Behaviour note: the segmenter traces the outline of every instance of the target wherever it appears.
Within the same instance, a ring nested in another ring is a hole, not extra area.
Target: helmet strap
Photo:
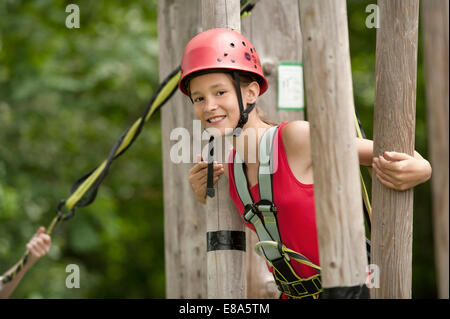
[[[238,99],[240,113],[240,117],[238,123],[236,127],[231,133],[230,135],[235,136],[239,136],[242,130],[243,126],[247,123],[249,114],[254,108],[255,107],[255,103],[249,104],[246,109],[244,109],[241,91],[240,84],[240,80],[238,72],[234,71],[233,70],[232,74],[237,95]]]

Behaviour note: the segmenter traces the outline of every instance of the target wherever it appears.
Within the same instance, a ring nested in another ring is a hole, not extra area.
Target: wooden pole
[[[236,248],[223,250],[219,249],[213,250],[208,248],[207,257],[207,294],[208,298],[235,298],[242,299],[246,297],[245,257],[245,251]],[[244,226],[237,210],[229,195],[228,182],[225,178],[221,178],[216,185],[216,194],[214,198],[207,198],[207,238],[219,237],[222,238],[222,244],[226,245],[226,241],[230,240],[229,235],[245,238]],[[209,0],[201,0],[202,10],[202,29],[207,30],[213,28],[230,28],[240,32],[240,0],[225,0],[221,1]],[[215,143],[217,151],[217,145],[226,145],[224,137],[219,144]],[[225,158],[217,159],[225,164]],[[223,156],[228,155],[227,151],[222,151]],[[245,240],[243,244],[245,250]],[[210,246],[210,242],[206,244]]]
[[[298,0],[260,0],[254,8],[250,16],[241,20],[242,34],[250,40],[258,51],[263,67],[264,74],[269,83],[269,90],[258,99],[257,107],[264,112],[267,119],[280,123],[284,121],[290,121],[304,119],[304,110],[296,111],[277,110],[277,66],[279,62],[302,62],[300,27],[299,23]],[[246,231],[247,245],[247,298],[255,299],[268,298],[277,298],[279,293],[272,275],[268,271],[264,259],[256,255],[253,249],[258,240],[256,234],[247,227]]]
[[[417,60],[418,19],[419,7],[419,0],[378,0],[380,25],[377,30],[376,51],[376,80],[374,114],[374,156],[382,155],[386,151],[402,152],[413,155],[414,149]],[[380,272],[380,288],[372,289],[372,298],[411,298],[412,262],[413,190],[397,191],[387,188],[373,175],[372,181],[373,209],[372,234],[372,263],[378,265]]]
[[[352,298],[368,298],[368,291],[365,285],[367,264],[359,168],[352,111],[354,107],[347,21],[346,0],[299,0],[301,27],[303,38],[303,55],[308,118],[310,123],[316,213],[322,282],[324,289],[324,298],[340,298],[345,296]]]
[[[449,124],[448,120],[449,115],[449,0],[422,1],[422,11],[421,11],[423,31],[424,64],[425,68],[428,129],[428,138],[430,150],[430,159],[433,169],[433,175],[431,181],[432,191],[434,238],[438,293],[439,298],[449,298],[449,170]]]
[[[192,167],[191,163],[182,164],[174,163],[170,158],[170,150],[174,143],[167,138],[162,138],[163,158],[164,210],[166,292],[167,298],[206,298],[206,246],[205,239],[207,210],[205,206],[197,203],[194,198],[188,179],[188,171]],[[169,1],[159,0],[158,5],[159,70],[161,80],[165,77],[180,64],[183,50],[188,41],[199,32],[201,26],[197,16],[201,8],[200,1],[191,1],[179,0]],[[185,128],[192,133],[194,116],[192,106],[188,99],[178,92],[171,99],[161,110],[161,124],[162,136],[168,137],[174,128]]]

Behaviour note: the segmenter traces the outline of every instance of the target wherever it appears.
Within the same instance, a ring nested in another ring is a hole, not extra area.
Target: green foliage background
[[[157,0],[121,1],[75,1],[81,12],[80,29],[65,28],[66,6],[72,1],[52,0],[0,0],[0,272],[4,272],[21,258],[26,244],[40,225],[47,226],[54,216],[57,203],[69,194],[70,187],[76,179],[103,161],[121,133],[140,116],[158,83]],[[14,298],[165,298],[165,292],[161,142],[159,112],[147,123],[143,132],[130,150],[114,163],[98,194],[96,201],[88,207],[77,210],[74,218],[56,228],[52,237],[53,245],[49,255],[38,262],[26,275],[14,294]],[[374,95],[375,39],[376,31],[365,27],[367,1],[348,0],[349,23],[355,103],[367,135],[371,139]],[[426,183],[415,190],[413,294],[415,298],[435,298],[436,294],[431,218],[430,185]],[[420,45],[418,74],[416,148],[422,155],[427,156],[427,140],[424,87],[421,50]],[[65,288],[66,266],[73,263],[80,266],[81,289]]]

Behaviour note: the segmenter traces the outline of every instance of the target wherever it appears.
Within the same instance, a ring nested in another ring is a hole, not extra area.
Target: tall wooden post
[[[257,107],[261,109],[269,120],[276,122],[297,120],[304,119],[304,110],[297,111],[277,110],[277,66],[279,62],[302,62],[301,41],[298,7],[298,0],[260,0],[254,8],[250,16],[242,19],[241,24],[242,34],[250,40],[258,51],[257,51],[263,65],[264,74],[269,83],[269,90],[258,99]],[[247,298],[276,298],[280,295],[273,278],[266,266],[264,259],[256,255],[253,248],[257,241],[256,233],[247,228],[246,232],[247,242]]]
[[[367,264],[359,168],[353,119],[352,114],[354,105],[353,96],[346,8],[346,0],[299,0],[299,4],[303,42],[303,56],[307,102],[307,109],[311,130],[311,139],[316,213],[322,280],[325,298],[368,298],[368,291],[365,285]]]
[[[426,86],[428,132],[430,151],[430,158],[433,169],[433,175],[431,180],[433,212],[433,224],[438,293],[439,298],[449,298],[449,165],[449,124],[448,120],[449,115],[449,0],[422,1],[422,7],[423,45]]]
[[[188,173],[193,164],[174,163],[170,158],[170,148],[176,143],[166,138],[162,138],[163,158],[164,213],[165,245],[166,298],[206,298],[206,246],[205,239],[207,210],[205,206],[197,203],[194,198],[188,179]],[[183,50],[188,41],[199,32],[201,27],[198,15],[201,9],[201,1],[193,1],[177,0],[171,1],[159,0],[158,7],[159,67],[161,80],[180,64]],[[169,137],[174,128],[186,128],[189,132],[193,132],[193,124],[194,116],[192,104],[178,91],[161,110],[161,122],[162,136]]]
[[[231,237],[236,237],[238,241],[245,238],[244,225],[229,195],[228,181],[222,177],[217,184],[215,198],[207,198],[207,236],[208,240],[207,265],[207,294],[208,298],[237,298],[241,299],[246,297],[245,256],[245,239],[240,248],[235,246],[235,241]],[[202,0],[202,26],[203,30],[220,27],[225,28],[230,28],[240,32],[240,0],[225,0],[221,1],[209,0]],[[227,248],[223,250],[211,244],[214,238],[221,238],[221,246]],[[226,156],[227,152],[223,150],[222,155]],[[226,145],[224,137],[221,144]],[[223,158],[221,161],[225,164],[225,158]]]
[[[414,149],[417,58],[418,21],[419,5],[419,0],[378,0],[380,25],[377,30],[376,51],[376,80],[374,114],[374,156],[382,155],[386,151],[402,152],[413,155]],[[374,174],[372,179],[373,209],[372,234],[372,263],[378,265],[380,272],[380,288],[372,289],[372,298],[411,298],[412,262],[413,190],[397,191],[388,188],[381,184]]]

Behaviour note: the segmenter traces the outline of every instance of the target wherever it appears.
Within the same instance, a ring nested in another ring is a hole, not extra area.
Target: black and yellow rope
[[[366,215],[366,219],[368,223],[369,227],[369,231],[371,227],[372,215],[372,210],[370,200],[368,193],[368,191],[363,178],[362,172],[360,172],[360,176],[364,206],[364,212]],[[358,116],[357,115],[355,108],[354,110],[355,126],[358,139],[359,138],[366,138],[365,134]],[[369,171],[369,176],[371,176],[371,167],[367,167],[368,173]]]
[[[129,148],[140,133],[144,125],[151,117],[154,113],[158,110],[170,99],[177,89],[181,73],[179,66],[167,76],[159,86],[150,100],[145,111],[142,116],[131,125],[122,135],[111,150],[108,157],[96,168],[90,171],[77,180],[72,187],[70,195],[67,199],[61,201],[57,207],[57,214],[53,219],[47,229],[46,233],[50,236],[54,229],[60,222],[65,221],[73,217],[75,207],[83,207],[88,205],[94,201],[99,187],[108,172],[109,168],[113,161],[125,152]],[[0,289],[5,284],[11,281],[24,267],[27,262],[29,255],[28,249],[13,271],[7,275],[0,277]],[[241,17],[243,18],[249,15],[251,11],[259,0],[241,0]],[[61,212],[64,208],[69,211],[65,215]]]
[[[144,124],[148,121],[153,114],[167,102],[177,89],[181,72],[178,66],[160,85],[152,97],[143,115],[129,128],[124,132],[118,141],[111,150],[109,156],[95,169],[89,172],[76,181],[72,187],[71,194],[67,199],[60,202],[57,207],[57,214],[53,219],[47,229],[46,233],[50,235],[55,227],[61,222],[70,219],[74,214],[74,208],[88,205],[93,202],[96,196],[98,188],[105,177],[112,162],[129,148],[140,133]],[[10,282],[23,268],[27,262],[29,255],[28,249],[22,258],[12,272],[0,278],[0,286]],[[61,213],[65,207],[69,212],[65,214]]]

